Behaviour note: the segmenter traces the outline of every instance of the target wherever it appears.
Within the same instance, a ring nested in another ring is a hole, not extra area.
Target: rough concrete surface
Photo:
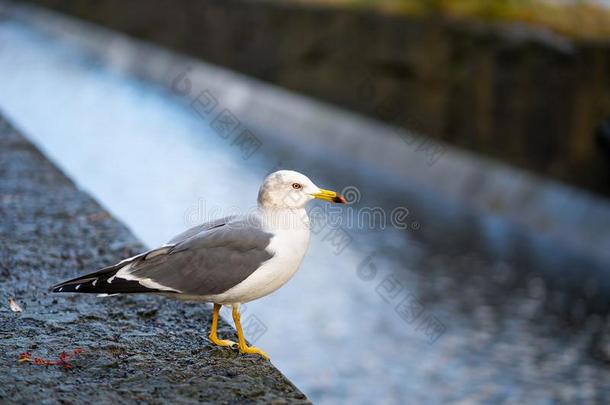
[[[211,346],[206,337],[211,316],[210,308],[206,305],[184,303],[153,296],[125,296],[101,298],[91,295],[58,295],[47,292],[52,284],[104,266],[140,251],[143,247],[124,226],[113,218],[89,196],[80,190],[31,144],[0,117],[0,335],[0,403],[159,403],[163,402],[188,403],[202,402],[227,403],[307,403],[307,398],[270,363],[257,356],[246,356],[230,349]],[[77,347],[84,351],[70,362],[72,369],[17,361],[21,352],[30,352],[31,356],[54,360],[63,351],[71,353]],[[234,329],[222,322],[220,336],[233,335]],[[12,296],[24,311],[12,312],[8,302]]]

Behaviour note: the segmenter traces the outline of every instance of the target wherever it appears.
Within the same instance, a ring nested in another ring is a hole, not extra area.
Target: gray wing
[[[267,248],[273,235],[263,231],[257,220],[252,218],[237,218],[233,217],[194,227],[173,238],[171,243],[125,260],[118,264],[94,273],[68,281],[52,288],[56,292],[115,293],[148,292],[173,292],[191,295],[210,295],[222,293],[243,281],[274,255]]]
[[[194,295],[206,295],[222,293],[244,280],[273,255],[267,249],[273,235],[262,231],[258,225],[250,223],[246,220],[239,221],[226,221],[222,224],[216,224],[212,227],[199,232],[193,232],[193,236],[184,235],[182,240],[168,250],[141,262],[129,269],[129,276],[139,279],[146,279],[167,288]]]
[[[177,235],[171,239],[168,243],[170,245],[180,243],[193,236],[204,231],[225,225],[236,218],[236,216],[230,216],[228,217],[222,218],[195,226]]]

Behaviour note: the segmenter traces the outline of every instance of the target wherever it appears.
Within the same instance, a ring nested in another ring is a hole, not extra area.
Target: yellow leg
[[[209,338],[210,342],[216,345],[221,346],[232,346],[236,344],[236,343],[230,340],[220,339],[217,336],[217,327],[219,315],[219,312],[221,308],[221,304],[214,304],[213,316],[212,321],[211,329],[209,334]]]
[[[247,346],[244,336],[240,320],[240,314],[238,308],[238,304],[233,305],[232,314],[235,324],[237,330],[238,338],[238,347],[240,352],[247,354],[257,354],[268,360],[269,360],[269,356],[265,352],[258,348],[251,346]]]

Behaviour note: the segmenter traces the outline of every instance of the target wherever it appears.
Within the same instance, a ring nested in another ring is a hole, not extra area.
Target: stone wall
[[[263,1],[229,0],[129,1],[105,0],[92,3],[75,0],[37,0],[36,2],[247,74],[381,119],[570,183],[610,196],[610,151],[602,147],[596,137],[596,128],[610,116],[610,45],[576,42],[539,29],[522,26],[397,17],[366,12]]]

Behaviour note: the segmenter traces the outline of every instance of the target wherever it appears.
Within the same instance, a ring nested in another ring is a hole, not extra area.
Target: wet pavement
[[[89,295],[53,295],[47,290],[54,283],[113,263],[120,259],[141,251],[143,247],[126,228],[90,197],[71,182],[30,143],[0,117],[0,403],[246,403],[308,403],[307,398],[270,363],[256,356],[242,356],[234,350],[212,347],[206,339],[211,312],[206,305],[177,302],[158,297],[134,296],[100,298]],[[29,352],[33,358],[57,359],[61,352],[71,353],[76,349],[83,349],[82,353],[70,361],[71,369],[56,365],[47,366],[18,361],[20,353]],[[9,307],[9,298],[14,298],[24,312],[13,312]],[[222,321],[220,335],[231,335],[235,331]]]

